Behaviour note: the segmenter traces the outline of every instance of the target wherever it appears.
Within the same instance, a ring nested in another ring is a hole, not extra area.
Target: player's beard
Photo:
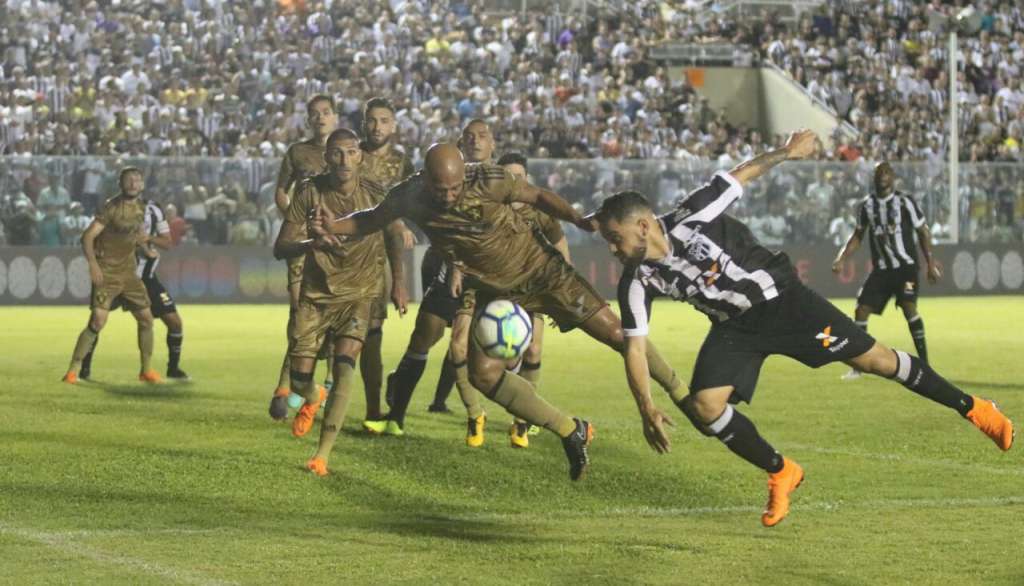
[[[385,136],[379,143],[372,135],[368,136],[367,141],[369,144],[370,150],[376,150],[385,147],[391,143],[394,135],[394,133]]]
[[[646,258],[647,250],[647,244],[640,244],[627,255],[618,256],[620,261],[626,268],[634,268],[642,262]]]

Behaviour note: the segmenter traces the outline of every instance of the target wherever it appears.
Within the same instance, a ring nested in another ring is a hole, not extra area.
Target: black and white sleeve
[[[642,282],[637,278],[636,271],[625,271],[620,279],[618,287],[618,300],[623,330],[625,337],[634,337],[647,336],[649,332],[649,324],[651,305],[651,297]]]
[[[726,171],[720,171],[713,176],[710,182],[693,191],[679,205],[688,213],[684,221],[688,223],[709,223],[726,211],[728,207],[743,195],[743,187],[741,183]]]

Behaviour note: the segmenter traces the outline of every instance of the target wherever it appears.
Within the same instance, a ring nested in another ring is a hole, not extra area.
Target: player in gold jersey
[[[139,380],[149,383],[161,383],[161,377],[150,365],[153,348],[153,317],[146,288],[136,271],[136,247],[147,247],[151,237],[143,231],[145,217],[145,203],[139,198],[145,186],[142,171],[134,167],[127,167],[121,170],[119,177],[120,194],[107,200],[81,238],[84,255],[88,263],[92,287],[89,322],[80,334],[76,343],[70,365],[63,379],[65,383],[76,384],[82,361],[93,345],[99,333],[105,325],[115,299],[119,297],[126,308],[130,310],[138,323],[138,343],[141,361]]]
[[[555,249],[538,241],[532,226],[510,207],[516,201],[532,205],[558,219],[592,230],[594,226],[559,196],[513,177],[507,169],[491,164],[466,164],[459,149],[453,144],[435,144],[427,151],[424,169],[390,190],[384,201],[376,207],[340,218],[320,208],[310,225],[314,234],[354,236],[374,233],[401,216],[414,221],[449,260],[461,262],[466,288],[474,291],[481,306],[498,297],[507,298],[529,310],[542,312],[553,318],[564,332],[579,327],[593,337],[620,352],[624,346],[621,322],[594,288],[580,276]],[[474,342],[469,351],[469,380],[474,386],[514,415],[552,431],[560,436],[570,465],[570,478],[575,481],[583,476],[589,463],[587,449],[594,432],[589,422],[567,416],[539,397],[526,379],[506,370],[505,362],[488,357]],[[410,393],[403,383],[422,372],[424,361],[407,353],[395,373],[400,393],[388,418],[401,426]],[[652,348],[649,353],[650,375],[674,396],[685,393],[673,371]]]
[[[275,194],[275,202],[282,217],[287,217],[292,192],[303,179],[320,174],[325,170],[324,148],[327,138],[336,127],[337,119],[333,99],[325,95],[316,95],[307,102],[307,124],[313,134],[309,139],[289,145],[280,166]],[[294,326],[294,315],[298,305],[304,258],[301,254],[287,260],[289,301],[289,317],[285,339],[291,340]],[[274,420],[282,420],[287,417],[288,409],[287,399],[291,391],[289,380],[289,355],[287,351],[279,374],[279,380],[270,404],[269,413]]]
[[[411,160],[394,142],[396,127],[394,106],[387,99],[375,97],[366,102],[363,109],[363,131],[361,175],[379,183],[388,189],[415,172]],[[380,392],[383,374],[382,353],[382,325],[387,316],[388,293],[390,289],[390,280],[385,278],[379,296],[372,305],[370,324],[360,357],[359,368],[363,382],[366,401],[366,421],[378,421],[382,419],[380,408]],[[413,234],[401,224],[405,248],[410,248],[416,243]],[[389,270],[384,276],[390,276]]]
[[[292,423],[292,434],[299,438],[309,432],[324,395],[313,384],[314,363],[328,330],[333,331],[333,384],[322,424],[318,450],[306,467],[321,476],[327,474],[328,458],[344,419],[357,358],[362,348],[370,321],[372,301],[379,293],[384,279],[385,249],[392,260],[391,269],[394,285],[392,297],[401,315],[405,310],[405,292],[401,259],[401,227],[395,222],[390,222],[388,245],[380,232],[344,244],[329,236],[312,239],[308,237],[307,219],[315,207],[333,214],[345,214],[379,204],[387,193],[382,185],[359,175],[363,156],[358,135],[349,129],[340,129],[331,133],[326,143],[325,157],[327,172],[305,180],[298,186],[273,251],[277,258],[305,257],[299,298],[290,345],[290,387],[306,400]]]

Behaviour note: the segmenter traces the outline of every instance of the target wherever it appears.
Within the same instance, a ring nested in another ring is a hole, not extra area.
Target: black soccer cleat
[[[276,395],[271,398],[269,409],[269,414],[272,419],[276,421],[282,421],[286,419],[288,415],[288,395]]]
[[[386,381],[385,402],[389,409],[389,410],[393,409],[396,397],[396,391],[393,382],[394,372],[387,374]]]
[[[90,380],[91,376],[91,369],[83,367],[78,374],[78,379],[83,380]]]
[[[453,411],[446,406],[446,404],[442,403],[438,405],[433,403],[428,406],[427,411],[430,413],[453,414]]]
[[[580,480],[584,476],[589,465],[588,447],[594,436],[594,428],[589,422],[577,418],[573,418],[576,424],[576,429],[568,436],[561,439],[570,467],[569,474],[572,481]]]
[[[167,378],[171,380],[180,382],[185,381],[189,381],[190,379],[189,375],[179,368],[167,369]]]

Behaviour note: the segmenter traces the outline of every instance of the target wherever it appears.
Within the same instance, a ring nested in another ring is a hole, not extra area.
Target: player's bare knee
[[[421,312],[418,318],[413,332],[410,338],[409,350],[415,353],[422,354],[427,354],[430,350],[444,335],[445,324],[440,319],[436,318],[434,320],[424,317],[425,314]]]
[[[90,317],[88,327],[97,333],[102,330],[106,323],[109,315],[105,312],[101,313],[97,312],[93,312]]]
[[[146,312],[144,313],[139,313],[135,315],[138,325],[139,329],[149,329],[153,328],[153,318],[152,313]]]
[[[183,323],[178,313],[174,312],[161,316],[161,319],[167,327],[170,333],[181,333],[183,329]]]
[[[716,389],[709,389],[697,392],[687,397],[691,402],[692,413],[700,422],[707,424],[716,420],[726,408],[731,392],[723,393]]]
[[[873,310],[872,308],[866,305],[858,305],[855,310],[855,319],[858,321],[864,321],[868,319]]]
[[[850,365],[863,372],[885,377],[890,377],[896,372],[897,366],[896,356],[893,350],[880,343],[877,343],[865,353],[857,357],[850,361]]]

